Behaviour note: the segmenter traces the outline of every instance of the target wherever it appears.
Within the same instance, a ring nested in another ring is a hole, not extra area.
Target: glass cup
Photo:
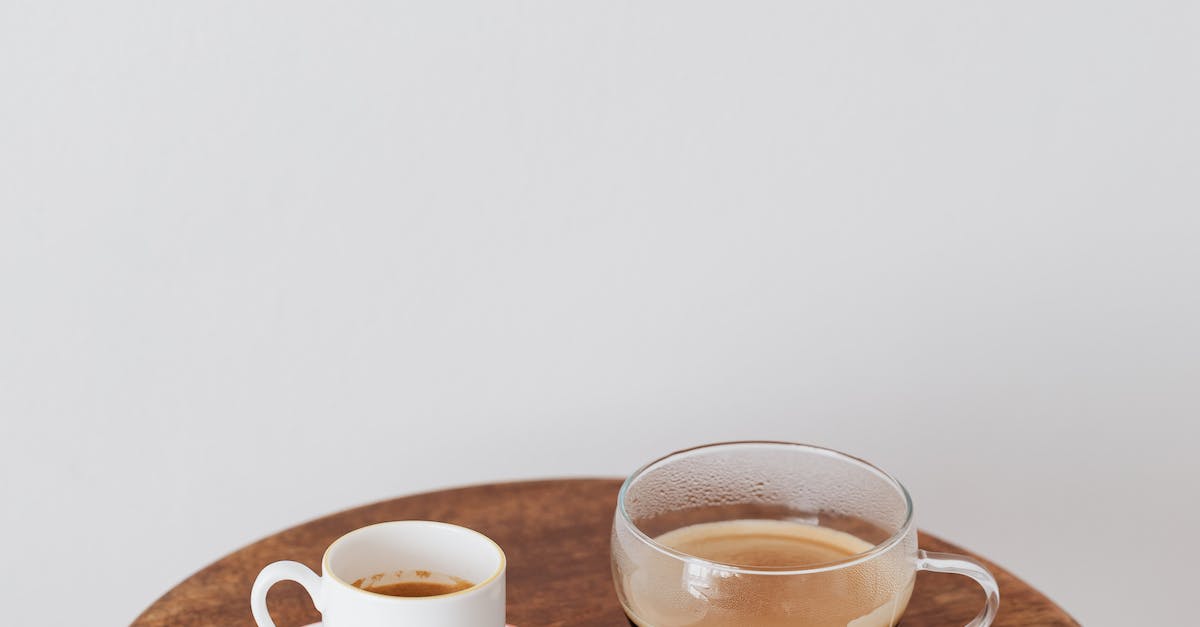
[[[911,498],[899,481],[867,462],[833,450],[802,444],[778,442],[734,442],[709,445],[676,452],[642,467],[627,479],[619,494],[611,545],[611,561],[617,595],[632,625],[640,627],[785,627],[893,627],[899,622],[912,593],[917,570],[964,574],[979,583],[986,593],[986,606],[967,627],[988,627],[994,619],[1000,602],[996,580],[980,563],[968,557],[919,551]],[[813,555],[802,563],[773,563],[783,555]]]

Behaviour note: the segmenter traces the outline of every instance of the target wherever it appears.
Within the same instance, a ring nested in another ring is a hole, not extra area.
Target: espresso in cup
[[[387,627],[406,626],[467,627],[505,627],[505,581],[506,559],[500,547],[486,536],[467,528],[441,522],[412,520],[380,523],[354,530],[334,541],[323,554],[320,576],[303,564],[289,560],[270,563],[260,572],[251,591],[251,610],[258,627],[276,627],[269,614],[266,602],[267,590],[278,581],[291,580],[300,583],[310,595],[325,627]]]
[[[379,573],[353,581],[351,585],[365,591],[388,596],[403,597],[428,597],[445,595],[469,589],[476,584],[460,577],[423,569],[405,570]]]

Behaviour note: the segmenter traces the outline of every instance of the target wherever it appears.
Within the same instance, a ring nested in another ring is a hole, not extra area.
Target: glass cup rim
[[[687,563],[698,564],[708,568],[747,575],[800,575],[834,571],[866,562],[887,551],[900,542],[908,535],[913,525],[914,515],[913,502],[909,493],[902,483],[885,471],[865,460],[831,448],[797,442],[762,440],[720,442],[700,445],[675,451],[645,464],[627,477],[619,490],[617,510],[620,517],[639,540],[661,553]],[[712,561],[686,553],[662,544],[645,534],[632,519],[625,505],[627,494],[633,482],[648,471],[661,464],[680,456],[710,449],[725,448],[739,446],[768,446],[793,448],[837,458],[865,468],[875,473],[903,494],[906,509],[904,521],[897,531],[887,539],[873,547],[846,560],[811,567],[778,569],[758,568],[739,566]]]

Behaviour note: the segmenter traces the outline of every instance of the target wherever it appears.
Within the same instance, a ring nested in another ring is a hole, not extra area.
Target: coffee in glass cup
[[[907,606],[918,570],[953,572],[975,578],[988,594],[985,608],[968,627],[990,626],[998,606],[998,589],[990,573],[971,558],[927,553],[918,549],[911,499],[901,484],[871,464],[839,452],[808,445],[778,442],[733,442],[680,451],[644,466],[630,477],[620,491],[612,538],[612,567],[617,593],[631,624],[640,627],[895,627]]]

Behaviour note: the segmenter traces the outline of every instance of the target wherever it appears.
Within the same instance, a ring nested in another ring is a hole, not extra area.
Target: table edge
[[[166,599],[170,594],[196,577],[204,571],[228,558],[270,539],[293,530],[327,519],[371,508],[398,500],[436,494],[448,493],[500,486],[548,484],[567,482],[611,483],[615,489],[624,482],[625,478],[596,476],[588,476],[539,478],[471,484],[428,490],[386,498],[317,516],[265,535],[224,554],[193,572],[170,587],[138,614],[130,625],[135,625],[148,613]],[[918,527],[918,537],[927,536],[947,545],[952,551],[980,559],[995,573],[1002,573],[1019,581],[1045,599],[1065,619],[1078,627],[1082,624],[1047,594],[992,560],[946,539],[941,535],[930,533]]]

